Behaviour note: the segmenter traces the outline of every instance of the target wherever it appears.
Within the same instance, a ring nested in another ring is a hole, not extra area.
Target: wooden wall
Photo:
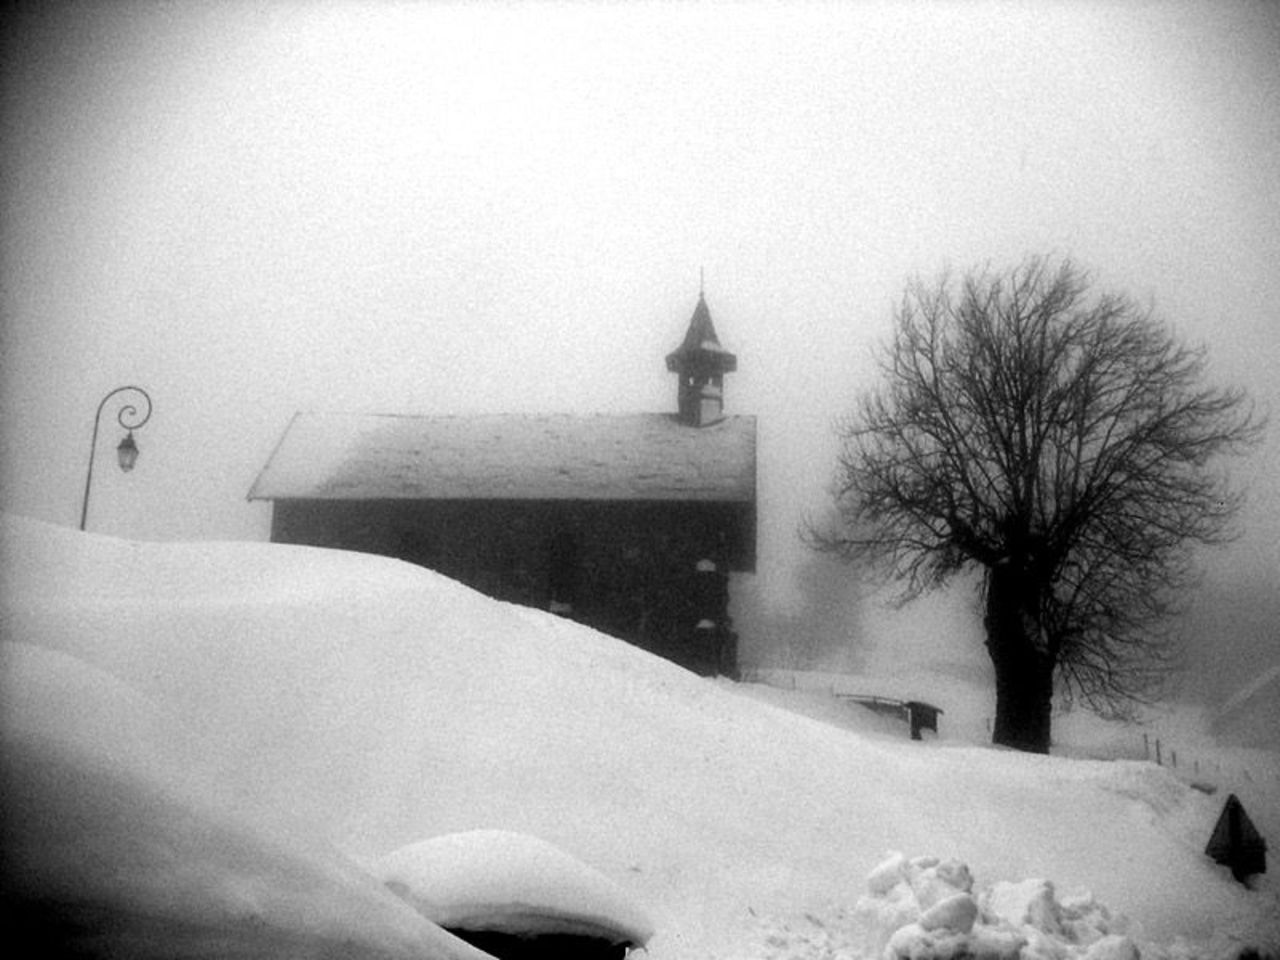
[[[728,570],[754,566],[754,531],[748,505],[716,503],[557,501],[343,501],[296,500],[274,502],[272,537],[273,541],[343,548],[391,556],[428,567],[499,599],[558,612],[705,674],[736,674],[736,642],[728,616]]]

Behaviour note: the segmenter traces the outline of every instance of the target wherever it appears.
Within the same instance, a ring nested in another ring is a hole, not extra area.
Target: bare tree
[[[840,519],[834,526],[807,528],[809,543],[851,559],[869,559],[904,586],[905,601],[969,568],[982,571],[985,630],[996,679],[995,743],[1047,753],[1054,688],[1105,714],[1122,714],[1157,690],[1173,649],[1168,619],[1194,575],[1192,546],[1229,540],[1229,523],[1240,501],[1214,463],[1219,454],[1239,452],[1258,439],[1264,426],[1241,391],[1203,386],[1206,351],[1184,345],[1147,310],[1122,295],[1089,295],[1089,278],[1071,262],[1033,258],[1004,273],[974,272],[958,282],[911,283],[896,312],[893,337],[878,358],[885,382],[863,395],[854,412],[837,426],[842,440],[834,491]]]

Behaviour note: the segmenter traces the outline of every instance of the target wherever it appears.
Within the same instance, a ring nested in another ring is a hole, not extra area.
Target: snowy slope
[[[1200,854],[1221,804],[1153,765],[1033,757],[945,740],[921,745],[874,731],[861,733],[771,705],[549,614],[495,602],[436,574],[383,558],[269,544],[148,544],[99,537],[6,517],[0,543],[4,639],[23,645],[19,665],[5,671],[5,727],[34,730],[35,742],[65,744],[203,799],[233,821],[267,825],[321,849],[330,844],[366,867],[396,848],[445,833],[477,829],[513,830],[542,837],[604,873],[648,908],[658,930],[648,949],[652,958],[819,954],[803,924],[850,931],[866,874],[892,850],[962,859],[981,885],[1044,876],[1063,890],[1088,888],[1105,904],[1138,922],[1143,939],[1168,946],[1178,937],[1215,945],[1207,953],[1224,956],[1230,936],[1274,938],[1275,885],[1247,892]]]
[[[17,641],[2,645],[4,686],[0,901],[12,950],[19,944],[18,956],[51,957],[67,955],[75,943],[89,955],[173,960],[180,957],[309,957],[331,955],[448,960],[479,960],[481,955],[422,917],[317,837],[291,837],[289,831],[227,814],[198,793],[182,790],[180,777],[158,760],[162,716],[120,683],[72,657]]]

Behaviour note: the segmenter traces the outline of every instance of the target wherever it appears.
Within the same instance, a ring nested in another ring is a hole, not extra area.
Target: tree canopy
[[[904,583],[907,598],[943,583],[965,568],[983,571],[988,644],[997,672],[997,741],[1032,749],[1048,749],[1048,713],[1054,686],[1104,713],[1119,713],[1154,690],[1171,654],[1167,619],[1194,574],[1192,546],[1228,540],[1239,497],[1216,462],[1222,454],[1240,452],[1259,437],[1262,424],[1242,390],[1205,385],[1207,350],[1182,343],[1149,309],[1118,293],[1092,294],[1089,276],[1069,260],[1032,258],[1005,272],[975,271],[962,278],[910,283],[897,309],[892,337],[877,358],[882,379],[837,426],[842,444],[834,490],[840,523],[807,532],[814,546],[870,561]]]

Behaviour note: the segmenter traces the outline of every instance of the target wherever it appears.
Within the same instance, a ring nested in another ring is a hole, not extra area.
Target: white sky
[[[791,604],[797,522],[824,502],[835,453],[830,424],[866,382],[869,346],[886,332],[892,304],[909,275],[989,261],[1003,267],[1031,252],[1067,252],[1210,346],[1216,372],[1280,412],[1280,7],[1276,3],[400,4],[110,4],[28,16],[9,29],[3,97],[3,259],[0,263],[0,507],[73,526],[78,520],[94,408],[113,386],[139,382],[155,399],[155,416],[137,435],[142,459],[128,477],[109,465],[119,432],[106,420],[90,511],[90,529],[152,539],[265,538],[270,508],[243,498],[293,412],[301,408],[421,412],[674,410],[675,385],[661,358],[678,343],[697,298],[700,267],[719,335],[741,364],[726,386],[729,412],[760,417],[761,588],[767,604]],[[1243,579],[1280,584],[1280,449],[1274,433],[1237,475],[1255,485],[1245,538],[1220,560]]]

